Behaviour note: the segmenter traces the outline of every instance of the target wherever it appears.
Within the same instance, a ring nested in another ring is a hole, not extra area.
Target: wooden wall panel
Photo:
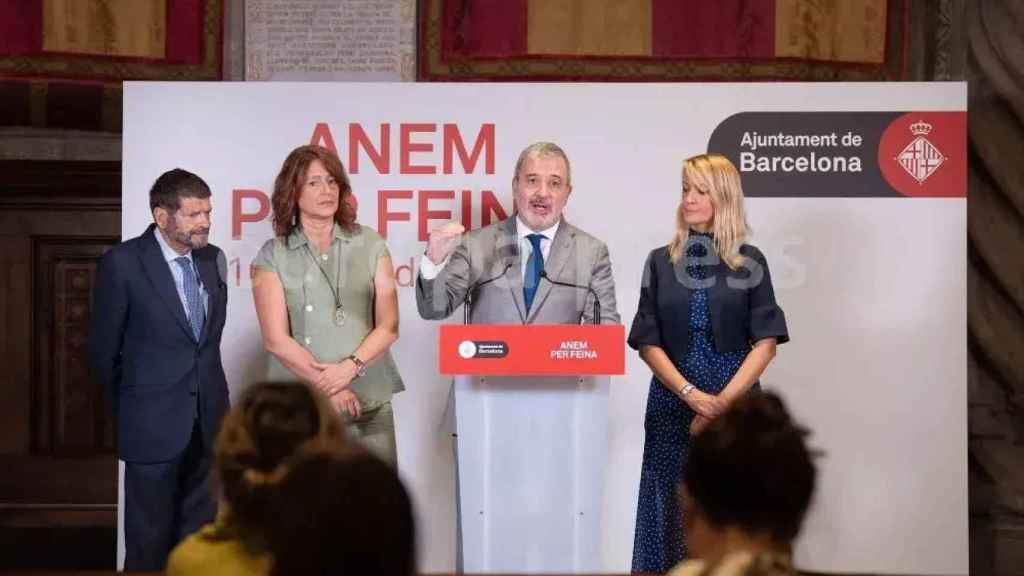
[[[0,430],[0,455],[23,453],[29,451],[31,436],[30,420],[31,404],[30,381],[31,363],[29,334],[31,322],[31,244],[27,237],[0,237],[0,316],[0,373]]]
[[[114,450],[114,424],[104,391],[90,378],[87,355],[88,327],[91,316],[92,294],[98,258],[115,242],[112,238],[88,239],[45,238],[33,241],[37,302],[34,307],[35,312],[36,388],[42,395],[33,405],[33,413],[37,415],[37,448],[56,454],[77,454],[108,453]]]
[[[0,414],[0,569],[85,567],[104,568],[113,567],[117,512],[117,467],[114,424],[104,392],[92,380],[87,363],[88,329],[96,267],[102,253],[120,240],[120,163],[0,161]],[[97,550],[98,543],[109,543],[109,550]],[[3,548],[17,542],[15,551]]]

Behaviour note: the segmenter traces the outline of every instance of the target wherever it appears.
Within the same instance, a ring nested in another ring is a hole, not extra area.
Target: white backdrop
[[[510,213],[512,168],[520,150],[534,140],[559,142],[571,158],[573,191],[567,210],[569,220],[609,243],[622,319],[628,324],[635,312],[644,257],[670,237],[679,196],[681,159],[705,151],[713,129],[726,118],[741,111],[889,111],[966,110],[964,84],[615,84],[334,84],[126,83],[124,101],[123,235],[137,236],[151,220],[147,192],[158,174],[178,166],[200,174],[214,189],[212,242],[224,249],[230,262],[229,316],[222,345],[229,383],[234,393],[260,377],[263,358],[247,273],[248,264],[271,233],[269,220],[240,223],[240,236],[233,239],[232,224],[257,212],[259,200],[248,199],[233,208],[233,189],[261,190],[268,195],[282,160],[293,147],[310,142],[318,124],[325,124],[348,168],[350,124],[359,124],[374,146],[380,148],[382,124],[388,125],[390,169],[382,174],[361,151],[358,172],[351,175],[361,222],[377,229],[380,212],[409,213],[409,219],[388,221],[387,238],[397,266],[407,266],[425,248],[417,232],[425,208],[461,217],[465,191],[478,227],[484,190],[490,190]],[[754,242],[766,253],[792,338],[766,372],[762,383],[784,395],[795,414],[813,429],[812,444],[824,450],[818,494],[797,550],[800,567],[817,571],[946,574],[967,574],[966,375],[966,198],[797,198],[748,198],[747,206]],[[414,269],[399,269],[402,334],[393,351],[409,390],[395,398],[400,468],[417,506],[423,572],[450,571],[454,565],[454,467],[444,411],[451,383],[436,373],[436,324],[419,319],[410,282]],[[629,351],[626,376],[612,378],[609,415],[609,455],[602,521],[602,565],[607,572],[629,571],[643,441],[643,417],[651,373],[636,355]],[[494,125],[493,175],[486,170],[486,145],[471,171],[454,155],[452,174],[444,174],[445,124],[456,125],[468,153],[485,123]],[[410,197],[378,206],[379,190],[412,190]],[[407,124],[408,164],[427,168],[401,170],[402,123]],[[454,199],[424,199],[423,190],[455,190]]]

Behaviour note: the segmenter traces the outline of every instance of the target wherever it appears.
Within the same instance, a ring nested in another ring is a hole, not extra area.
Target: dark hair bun
[[[693,441],[686,471],[685,483],[689,492],[709,520],[719,526],[734,525],[752,532],[772,534],[781,541],[788,541],[796,536],[810,502],[816,475],[812,453],[806,445],[807,430],[794,422],[780,397],[774,393],[753,391],[735,402],[728,411],[711,422]]]
[[[230,510],[230,520],[247,545],[260,545],[264,539],[263,529],[272,519],[272,504],[283,478],[287,473],[291,457],[306,445],[346,445],[343,426],[326,401],[313,388],[301,383],[260,383],[250,386],[224,419],[215,447],[217,481]]]
[[[315,435],[320,424],[318,410],[315,400],[311,394],[294,394],[295,386],[288,388],[268,388],[263,393],[254,395],[243,408],[255,449],[253,461],[248,465],[263,471],[270,471],[291,454],[300,443]]]

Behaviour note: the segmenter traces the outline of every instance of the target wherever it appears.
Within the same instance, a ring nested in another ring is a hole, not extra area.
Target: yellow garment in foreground
[[[790,558],[786,555],[776,554],[752,554],[748,552],[737,552],[728,555],[714,565],[710,566],[699,560],[687,560],[679,564],[669,572],[667,576],[794,576],[798,573],[793,569]]]
[[[172,552],[169,558],[166,572],[166,576],[202,576],[206,575],[231,576],[268,575],[272,564],[271,556],[264,552],[252,553],[246,550],[227,520],[225,513],[219,513],[215,521],[203,527],[180,543]]]

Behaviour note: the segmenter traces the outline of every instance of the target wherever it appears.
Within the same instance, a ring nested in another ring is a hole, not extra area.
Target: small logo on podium
[[[942,152],[926,137],[932,130],[933,126],[926,122],[920,120],[910,125],[909,129],[915,137],[895,158],[902,168],[920,184],[932,175],[942,165],[946,158]]]
[[[477,352],[477,347],[472,341],[466,340],[460,343],[458,348],[458,352],[461,357],[465,359],[469,359],[474,357]]]

